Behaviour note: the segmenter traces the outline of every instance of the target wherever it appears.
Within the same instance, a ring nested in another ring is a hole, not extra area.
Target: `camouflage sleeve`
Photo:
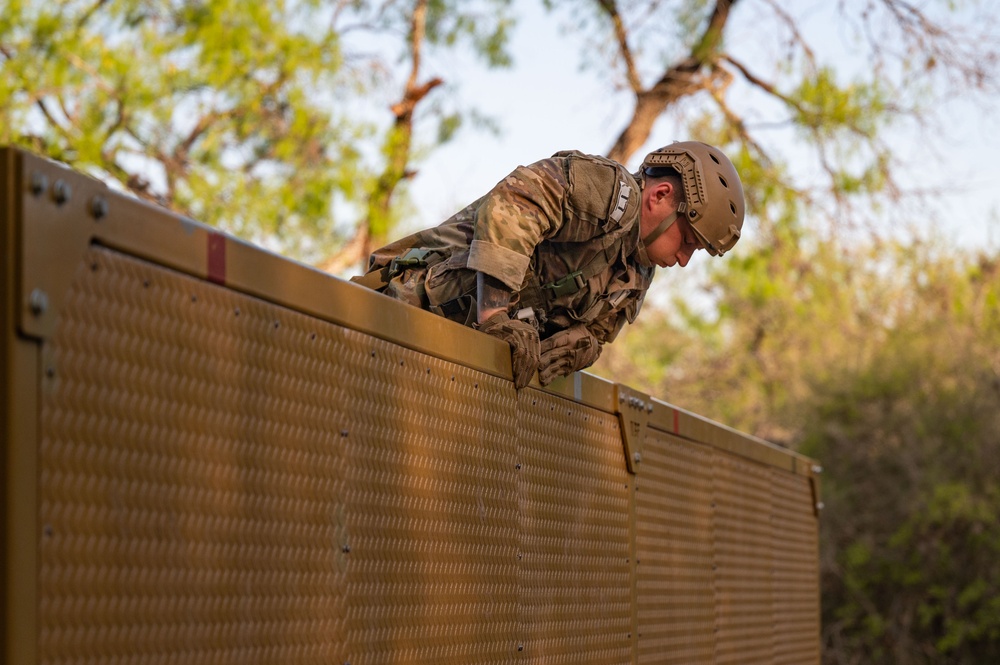
[[[497,185],[483,200],[477,212],[473,238],[471,243],[468,267],[496,278],[512,290],[520,289],[536,245],[544,239],[553,235],[563,223],[564,200],[568,189],[564,158],[556,157],[543,160],[527,166],[520,166]]]

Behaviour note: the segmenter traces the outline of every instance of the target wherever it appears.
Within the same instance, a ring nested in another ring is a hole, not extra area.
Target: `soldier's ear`
[[[668,180],[664,180],[655,184],[652,192],[653,200],[657,203],[662,203],[666,200],[672,200],[674,193],[674,185]]]

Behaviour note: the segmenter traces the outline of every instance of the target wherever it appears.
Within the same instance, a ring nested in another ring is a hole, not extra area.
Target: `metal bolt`
[[[641,453],[637,451],[633,455],[633,459],[636,464],[638,464],[642,462],[642,458]]]
[[[42,289],[34,289],[29,296],[29,306],[31,313],[35,316],[41,316],[48,309],[49,301],[47,294]]]
[[[351,552],[351,548],[349,545],[345,544],[342,548],[342,552],[346,554]]]
[[[48,178],[44,173],[38,172],[32,172],[30,185],[32,194],[37,197],[41,195],[48,187]]]
[[[63,180],[58,180],[54,183],[52,192],[53,200],[59,205],[65,204],[70,199],[72,194],[72,190],[69,184]]]
[[[109,213],[109,206],[107,200],[100,196],[96,196],[91,200],[90,209],[91,215],[97,220],[104,218]]]

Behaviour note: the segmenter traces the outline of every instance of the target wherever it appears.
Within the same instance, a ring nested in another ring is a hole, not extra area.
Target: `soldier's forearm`
[[[477,275],[477,321],[481,323],[485,321],[491,316],[499,312],[507,310],[512,295],[505,285],[497,279],[479,271]]]

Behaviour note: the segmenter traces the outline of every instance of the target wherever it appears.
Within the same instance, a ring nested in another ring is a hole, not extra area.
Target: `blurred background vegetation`
[[[948,127],[946,100],[962,97],[991,108],[997,100],[998,27],[988,2],[865,0],[825,3],[833,31],[849,44],[850,59],[804,28],[804,15],[818,5],[758,0],[539,0],[583,54],[580,67],[632,112],[607,134],[608,155],[628,165],[662,142],[656,129],[667,117],[689,137],[723,146],[741,171],[748,200],[750,237],[730,255],[651,293],[640,320],[606,352],[593,370],[745,431],[814,456],[825,466],[822,523],[823,642],[825,663],[998,663],[1000,656],[1000,254],[996,246],[959,247],[944,224],[919,225],[941,193],[961,187],[930,152],[918,188],[902,184],[913,147],[900,145],[901,126]],[[234,0],[7,0],[0,16],[0,143],[20,145],[70,164],[125,191],[337,274],[356,272],[370,249],[401,234],[400,220],[414,213],[407,190],[429,155],[475,128],[496,131],[497,120],[465,100],[443,63],[476,59],[486,71],[550,55],[511,52],[511,37],[530,0],[288,0],[254,5]],[[996,218],[949,222],[998,226]],[[792,144],[769,131],[780,124]]]

